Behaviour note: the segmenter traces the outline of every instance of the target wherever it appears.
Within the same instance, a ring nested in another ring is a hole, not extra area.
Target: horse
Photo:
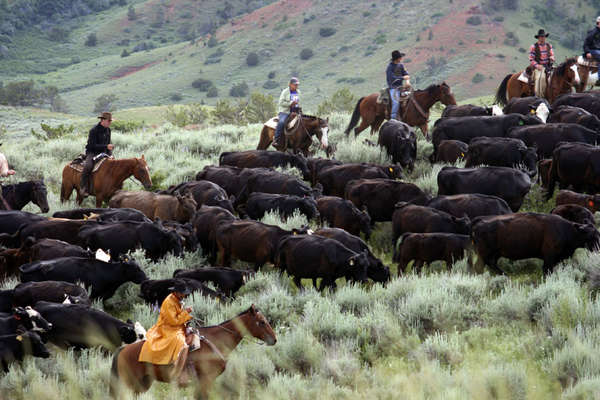
[[[429,111],[432,106],[439,101],[446,105],[456,105],[456,101],[448,84],[444,82],[440,84],[433,84],[423,90],[415,90],[402,110],[402,121],[413,127],[418,127],[426,138],[429,138],[427,125],[429,117]],[[371,135],[378,131],[380,126],[386,118],[388,105],[377,103],[378,93],[372,93],[370,95],[360,98],[357,103],[348,126],[345,131],[345,135],[349,135],[350,130],[358,124],[358,120],[362,118],[361,124],[354,131],[356,137],[369,126],[371,127]]]
[[[264,316],[253,304],[250,308],[233,318],[218,325],[197,328],[197,334],[202,336],[208,341],[202,343],[201,347],[189,353],[186,363],[186,368],[196,380],[196,398],[207,399],[214,380],[224,371],[228,355],[233,351],[245,336],[251,336],[264,342],[268,345],[274,345],[277,341],[275,333]],[[117,391],[120,382],[135,392],[140,393],[147,391],[155,379],[163,382],[167,381],[166,374],[152,364],[144,363],[138,361],[143,342],[137,342],[122,347],[114,354],[111,372],[111,392]],[[170,377],[174,381],[179,377]]]
[[[547,75],[548,83],[543,97],[551,103],[561,94],[569,93],[572,87],[578,87],[580,80],[575,58],[569,58],[555,68]],[[495,100],[498,103],[505,106],[512,97],[524,97],[535,96],[534,91],[532,86],[527,83],[517,80],[523,71],[513,74],[508,74],[503,80],[497,90]],[[525,71],[530,75],[533,73],[533,69],[530,65]]]
[[[12,210],[20,210],[30,202],[32,202],[39,207],[42,213],[47,213],[49,209],[47,198],[47,189],[42,179],[37,181],[33,181],[21,182],[16,184],[6,185],[2,185],[2,196]]]
[[[151,187],[152,183],[149,171],[144,155],[139,158],[120,159],[118,160],[112,158],[106,159],[96,172],[93,173],[93,184],[92,193],[96,198],[96,207],[101,207],[104,201],[108,201],[113,194],[118,190],[122,189],[123,183],[126,179],[133,175],[147,190]],[[76,189],[77,193],[77,204],[81,205],[83,198],[79,187],[81,174],[68,164],[63,168],[62,178],[61,195],[61,203],[69,200],[73,190]]]
[[[284,152],[290,147],[295,155],[300,151],[305,157],[309,156],[309,149],[313,141],[313,136],[316,136],[319,140],[328,157],[331,155],[333,147],[328,142],[328,119],[324,119],[309,115],[301,114],[291,113],[286,121],[290,121],[297,116],[300,117],[295,129],[292,133],[286,136],[285,147],[280,150]],[[257,150],[266,150],[273,141],[275,130],[274,128],[264,125],[261,131]]]
[[[576,86],[576,92],[580,93],[585,91],[594,87],[597,81],[597,75],[590,79],[590,74],[598,74],[598,67],[594,67],[585,65],[577,64],[578,73],[580,78],[580,84]]]

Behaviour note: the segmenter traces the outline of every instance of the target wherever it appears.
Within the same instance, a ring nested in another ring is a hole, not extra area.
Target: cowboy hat
[[[405,53],[403,53],[397,50],[394,50],[392,53],[391,57],[392,61],[393,61],[402,57],[405,56]]]
[[[297,77],[293,77],[291,78],[289,83],[292,84],[299,84],[299,79]]]
[[[97,117],[100,119],[106,119],[110,121],[113,121],[112,116],[113,115],[109,112],[104,112],[99,116]]]
[[[537,35],[535,35],[533,36],[537,39],[541,36],[548,37],[549,35],[549,33],[546,33],[544,29],[539,29]]]

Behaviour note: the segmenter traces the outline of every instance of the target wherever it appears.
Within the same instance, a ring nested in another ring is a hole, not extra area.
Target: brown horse
[[[313,141],[313,136],[316,136],[320,142],[323,149],[329,154],[332,148],[328,142],[328,119],[323,119],[313,116],[301,114],[301,117],[294,132],[290,135],[286,135],[285,147],[280,150],[285,152],[289,147],[295,153],[301,152],[306,158],[309,154],[309,149]],[[272,144],[275,131],[276,130],[265,125],[261,132],[257,150],[266,150]],[[288,118],[289,122],[298,114],[291,113]]]
[[[552,70],[547,76],[548,81],[544,97],[551,103],[562,94],[569,93],[573,87],[577,87],[580,83],[580,80],[575,58],[570,58]],[[513,74],[508,74],[501,83],[497,90],[495,99],[496,103],[505,106],[512,97],[524,97],[535,96],[534,91],[532,86],[527,83],[517,80],[523,71]],[[532,67],[527,67],[526,71],[530,76],[533,72]]]
[[[196,392],[196,398],[206,399],[214,381],[225,369],[227,357],[237,346],[245,336],[251,336],[261,340],[268,345],[274,345],[277,341],[275,333],[266,319],[253,304],[249,309],[241,313],[237,316],[218,325],[198,328],[197,333],[205,337],[209,343],[203,342],[200,348],[189,353],[186,364],[187,369],[195,380]],[[137,342],[123,347],[116,352],[113,359],[111,374],[111,392],[115,393],[119,387],[119,382],[137,393],[146,392],[154,380],[168,382],[169,374],[163,372],[151,364],[139,362],[138,360],[143,342]],[[179,377],[170,377],[172,382]]]
[[[598,70],[598,67],[594,67],[586,66],[578,64],[577,69],[578,67],[578,72],[580,79],[580,84],[576,86],[576,92],[583,92],[594,87],[598,79],[594,76],[594,78],[590,79],[590,74],[597,74]]]
[[[118,190],[122,189],[123,183],[126,179],[133,175],[147,189],[151,188],[152,184],[149,169],[143,154],[141,158],[119,159],[107,159],[93,175],[93,184],[92,193],[96,198],[96,207],[101,207],[104,201],[108,201],[113,194]],[[77,190],[77,202],[80,206],[83,200],[79,186],[81,173],[72,168],[67,164],[63,169],[62,177],[61,196],[61,202],[69,200],[73,190]]]
[[[456,105],[455,99],[450,87],[444,82],[442,84],[432,85],[423,90],[415,90],[410,99],[402,111],[402,121],[411,126],[415,126],[420,128],[426,138],[428,138],[428,127],[429,111],[432,106],[439,101],[446,105]],[[345,131],[346,135],[358,124],[358,120],[362,118],[361,124],[353,130],[356,138],[364,129],[371,126],[371,135],[377,131],[385,119],[387,114],[386,105],[377,103],[378,93],[374,93],[359,99],[353,113],[349,124]]]

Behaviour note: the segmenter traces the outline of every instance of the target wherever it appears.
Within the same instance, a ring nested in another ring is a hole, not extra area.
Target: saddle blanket
[[[579,56],[577,60],[577,62],[579,65],[593,68],[598,68],[599,64],[599,62],[593,59],[587,59],[582,56]]]
[[[529,83],[529,77],[524,70],[519,76],[517,80],[527,84]]]
[[[376,101],[377,104],[389,104],[391,100],[390,97],[389,90],[386,88],[380,90],[378,97]]]
[[[80,173],[83,171],[83,162],[85,159],[85,154],[81,154],[69,164],[69,167]],[[96,172],[104,162],[106,160],[113,157],[109,156],[103,153],[95,157],[95,163],[93,168],[92,173]]]
[[[278,117],[274,117],[264,123],[264,126],[272,129],[276,129],[279,121]],[[291,120],[287,123],[287,129],[290,129],[294,127],[294,126],[298,120],[298,116],[296,114],[296,117]]]

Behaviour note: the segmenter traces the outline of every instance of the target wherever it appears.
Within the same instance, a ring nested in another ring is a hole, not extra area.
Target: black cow
[[[535,148],[528,148],[522,140],[510,138],[502,138],[480,137],[472,140],[470,144],[465,166],[470,167],[481,165],[485,165],[516,168],[524,167],[524,170],[532,177],[536,175],[537,171],[537,154]]]
[[[454,163],[458,160],[464,159],[468,156],[469,145],[461,141],[457,140],[442,140],[437,149],[437,152],[433,152],[429,157],[429,161],[432,163],[439,162],[450,163]]]
[[[580,224],[587,224],[595,226],[594,216],[591,211],[584,207],[578,205],[572,204],[568,204],[564,205],[560,205],[551,210],[551,214],[558,215],[572,222]]]
[[[184,224],[173,221],[165,221],[161,223],[165,231],[176,233],[181,240],[182,246],[186,251],[193,252],[198,248],[198,241],[196,233],[192,223],[190,222]]]
[[[319,217],[319,212],[317,208],[317,204],[312,197],[303,197],[290,195],[263,193],[254,192],[248,197],[246,204],[237,208],[241,215],[246,215],[252,219],[259,220],[263,218],[265,213],[274,211],[278,213],[282,220],[287,220],[297,210],[309,220]]]
[[[79,349],[101,346],[110,351],[114,351],[124,343],[133,343],[137,338],[134,324],[121,321],[102,311],[87,306],[76,304],[62,304],[40,301],[35,304],[35,309],[48,321],[52,324],[52,330],[44,334],[48,341],[61,348],[65,349],[72,347]]]
[[[7,245],[14,248],[19,247],[27,238],[32,237],[36,239],[51,239],[60,240],[68,243],[85,247],[78,236],[79,229],[85,226],[97,226],[98,222],[90,220],[47,219],[43,221],[33,222],[24,226],[12,236],[1,238],[1,241]]]
[[[564,105],[558,107],[550,116],[548,120],[549,123],[569,123],[578,124],[596,132],[597,134],[600,133],[600,118],[579,107]]]
[[[505,167],[491,167],[469,168],[461,169],[454,167],[444,167],[438,174],[437,178],[438,186],[438,195],[449,195],[473,193],[477,193],[497,196],[505,200],[512,210],[516,212],[522,205],[525,195],[529,192],[531,185],[531,179],[527,174],[521,171]]]
[[[105,300],[113,296],[116,290],[123,284],[127,282],[133,282],[138,284],[147,279],[146,275],[137,263],[132,260],[105,262],[88,258],[66,257],[52,260],[39,261],[24,265],[20,267],[22,282],[55,280],[73,283],[82,282],[86,288],[92,288],[90,299],[100,298]]]
[[[192,223],[196,232],[198,242],[204,253],[208,256],[208,259],[212,264],[215,260],[217,247],[216,240],[216,228],[222,223],[227,223],[237,219],[232,213],[220,207],[203,206],[197,211]]]
[[[228,196],[226,191],[218,185],[209,181],[192,181],[169,187],[169,190],[158,192],[160,193],[174,195],[177,193],[184,195],[190,193],[193,197],[197,204],[197,210],[203,205],[221,207],[233,213],[234,212],[233,205],[235,201],[235,195]]]
[[[52,329],[52,325],[41,316],[40,313],[35,310],[32,307],[28,306],[26,307],[18,307],[14,308],[11,315],[4,318],[0,317],[0,336],[7,335],[11,335],[16,333],[20,330],[40,332],[46,332]]]
[[[343,229],[353,235],[360,236],[360,232],[363,232],[368,241],[371,233],[371,218],[367,212],[359,210],[351,201],[333,196],[322,196],[317,199],[317,205],[320,215],[321,224],[325,222],[334,227]]]
[[[332,159],[324,158],[308,158],[307,163],[310,173],[310,181],[312,186],[315,186],[317,183],[317,177],[319,172],[324,169],[333,166],[342,165],[343,163],[341,161]]]
[[[590,92],[591,93],[568,93],[560,96],[554,101],[552,105],[552,109],[558,109],[559,106],[567,105],[581,108],[596,116],[600,118],[600,98],[594,94]]]
[[[560,123],[536,126],[518,127],[510,130],[507,136],[512,138],[521,139],[528,147],[537,147],[538,158],[542,159],[552,157],[553,152],[559,142],[578,142],[592,144],[596,144],[597,136],[595,132],[577,124]]]
[[[379,131],[378,141],[378,145],[386,149],[387,153],[392,159],[392,163],[398,163],[403,167],[411,171],[413,170],[415,161],[417,156],[417,141],[414,129],[407,124],[403,122],[395,120],[390,120],[385,122]]]
[[[244,184],[240,179],[240,175],[243,170],[244,169],[230,166],[206,166],[202,171],[198,172],[195,178],[198,181],[206,180],[215,183],[226,191],[230,195],[237,196]]]
[[[348,163],[337,166],[333,166],[320,171],[317,177],[318,182],[323,185],[323,194],[330,196],[334,196],[343,197],[344,195],[346,184],[352,180],[359,179],[372,179],[376,178],[395,179],[400,179],[402,170],[400,166],[392,165],[384,166],[366,163],[357,164],[355,163]]]
[[[395,204],[400,201],[409,202],[413,204],[423,205],[430,200],[430,196],[424,192],[414,184],[401,182],[387,179],[360,179],[351,181],[346,185],[345,198],[351,201],[357,208],[362,209],[366,207],[372,222],[378,222],[391,221]]]
[[[61,281],[42,281],[38,282],[29,282],[21,283],[14,288],[12,301],[15,306],[32,306],[39,301],[44,301],[56,303],[63,303],[66,299],[72,304],[91,305],[91,302],[85,289],[77,284]]]
[[[336,279],[343,277],[361,282],[366,282],[368,263],[366,252],[358,253],[351,250],[336,240],[313,235],[288,236],[278,245],[276,266],[292,276],[297,287],[302,290],[301,278],[311,278],[316,289],[316,279],[323,278],[318,289],[322,290],[327,286],[333,289],[336,287]]]
[[[0,233],[12,235],[18,231],[20,227],[34,222],[44,221],[48,219],[42,216],[22,211],[0,210]]]
[[[496,196],[473,193],[474,194],[464,194],[444,196],[444,195],[433,198],[426,205],[426,206],[440,210],[457,217],[467,216],[471,220],[478,216],[511,214],[512,212],[506,201]]]
[[[159,222],[149,223],[143,222],[121,221],[106,225],[86,226],[79,231],[78,235],[84,246],[95,250],[100,248],[106,250],[110,250],[111,255],[115,257],[136,249],[141,248],[144,250],[147,257],[155,261],[165,256],[170,252],[177,256],[182,253],[182,240],[176,232],[165,230]]]
[[[30,331],[27,332],[3,336],[0,336],[0,361],[3,371],[7,373],[9,372],[9,365],[16,361],[22,361],[25,355],[31,355],[35,357],[48,358],[50,354],[37,333]]]
[[[176,285],[182,285],[189,289],[193,293],[198,293],[204,296],[210,297],[214,299],[220,299],[221,295],[206,286],[197,280],[177,277],[168,279],[154,280],[149,279],[143,282],[140,286],[140,292],[139,297],[145,300],[148,304],[160,306],[168,295],[173,292],[173,288]]]
[[[389,267],[384,266],[381,260],[374,256],[368,246],[360,237],[353,235],[342,229],[336,228],[322,228],[314,232],[314,235],[321,236],[336,240],[338,241],[351,250],[357,253],[362,253],[366,251],[368,262],[367,273],[367,277],[371,279],[375,282],[380,282],[384,283],[390,281],[390,274]]]
[[[72,210],[58,211],[53,214],[53,218],[78,219],[85,219],[91,217],[97,221],[126,221],[153,222],[140,211],[130,208],[82,208]]]
[[[553,109],[547,100],[539,97],[532,96],[530,97],[514,97],[509,100],[503,111],[504,114],[512,114],[531,115],[535,115],[538,108],[542,103],[547,107],[544,111],[543,115],[537,115],[543,122],[547,122],[548,113]],[[542,112],[541,108],[539,112]]]
[[[219,288],[224,293],[228,296],[231,297],[244,285],[249,278],[254,276],[254,271],[239,270],[228,268],[203,267],[190,270],[176,270],[173,275],[174,278],[183,278],[192,279],[201,282],[211,282]]]
[[[497,265],[499,257],[505,257],[511,260],[517,260],[531,258],[539,258],[544,260],[543,271],[546,274],[552,271],[555,265],[561,261],[571,257],[577,248],[583,247],[593,250],[600,244],[600,235],[594,226],[573,223],[557,215],[532,213],[519,213],[500,216],[480,217],[474,220],[472,226],[472,236],[477,253],[479,267],[483,262],[497,272],[504,273]]]
[[[245,203],[250,194],[256,192],[276,194],[281,194],[294,195],[302,197],[307,196],[315,196],[320,194],[320,188],[316,187],[313,189],[301,180],[294,176],[263,168],[256,168],[254,169],[246,169],[241,175],[241,180],[247,177],[244,184],[244,188],[239,192],[237,204]]]
[[[6,313],[11,311],[13,304],[13,295],[14,291],[12,290],[0,290],[0,312],[4,312]]]
[[[559,181],[561,190],[571,184],[576,192],[584,192],[592,194],[600,192],[600,148],[588,144],[578,143],[562,143],[554,150],[548,185],[547,199],[551,198],[553,194],[555,186],[555,182]]]
[[[441,260],[445,261],[449,269],[454,263],[465,256],[467,252],[472,249],[471,236],[459,234],[433,232],[435,233],[404,233],[400,238],[395,252],[394,261],[398,261],[398,275],[405,272],[409,262],[414,260],[413,271],[419,271],[425,263]],[[470,258],[468,263],[471,264]]]
[[[459,117],[476,116],[492,116],[492,108],[488,107],[483,107],[470,104],[466,104],[464,105],[447,105],[442,113],[441,118]]]
[[[247,150],[249,151],[231,152],[225,152],[220,155],[218,163],[222,166],[227,165],[242,168],[255,168],[262,167],[267,168],[284,167],[288,166],[298,169],[302,174],[304,180],[310,181],[310,173],[306,159],[302,155],[286,153],[276,151],[258,150]]]
[[[537,168],[538,166],[538,176],[537,180],[543,188],[547,188],[549,182],[550,172],[552,165],[552,159],[545,159],[538,161]]]

